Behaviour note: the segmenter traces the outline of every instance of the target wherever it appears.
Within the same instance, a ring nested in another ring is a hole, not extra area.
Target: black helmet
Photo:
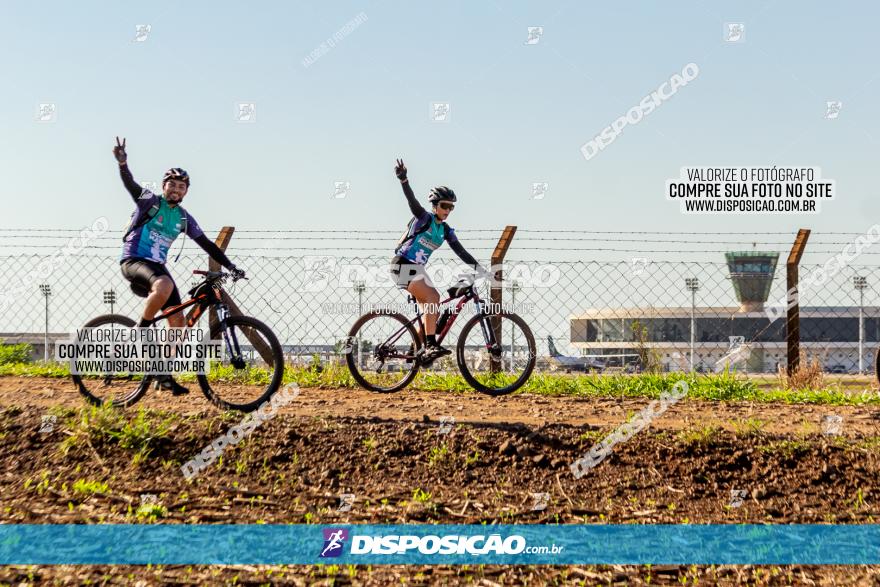
[[[190,179],[188,173],[184,169],[180,168],[172,168],[165,172],[163,179],[163,184],[169,180],[173,179],[174,180],[183,181],[189,188],[190,184]]]
[[[452,189],[451,189],[446,186],[440,186],[432,188],[428,198],[431,203],[436,203],[441,200],[456,202],[457,200],[456,196]]]

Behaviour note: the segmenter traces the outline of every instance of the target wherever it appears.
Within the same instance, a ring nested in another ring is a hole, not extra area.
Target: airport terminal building
[[[632,323],[638,321],[647,331],[647,347],[655,350],[665,370],[689,370],[691,308],[629,309],[588,310],[571,319],[571,343],[585,355],[633,354],[638,346],[633,340]],[[694,314],[695,333],[694,368],[701,371],[713,371],[716,364],[729,350],[731,337],[742,336],[746,342],[754,341],[746,369],[750,372],[775,372],[778,365],[786,365],[785,317],[771,323],[764,312],[739,312],[739,308],[696,308]],[[802,307],[800,311],[801,348],[811,357],[818,357],[827,371],[858,372],[859,327],[859,308],[821,307]],[[866,371],[873,371],[874,354],[880,341],[880,318],[866,316],[864,320],[863,365]],[[880,308],[864,308],[864,313],[878,315]]]
[[[730,276],[740,307],[611,308],[589,309],[570,317],[570,339],[573,346],[579,348],[582,355],[632,355],[640,345],[650,349],[666,371],[689,370],[692,345],[694,370],[713,371],[716,365],[729,351],[734,336],[752,344],[747,363],[737,368],[751,372],[776,372],[778,366],[785,365],[787,353],[785,315],[771,322],[764,310],[779,253],[749,252],[726,253]],[[874,370],[874,355],[880,342],[880,307],[805,307],[800,308],[800,345],[810,358],[818,358],[827,372],[857,373],[859,369],[859,347],[862,347],[862,367],[867,373]],[[636,321],[646,334],[643,345],[635,341],[633,325]]]

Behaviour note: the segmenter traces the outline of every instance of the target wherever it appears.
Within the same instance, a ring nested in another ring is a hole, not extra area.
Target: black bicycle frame
[[[214,280],[206,280],[190,290],[192,297],[181,304],[167,308],[161,314],[150,321],[151,326],[194,305],[197,305],[192,315],[185,325],[191,328],[199,319],[206,309],[216,305],[224,308],[225,306],[219,293],[215,288]],[[210,284],[209,293],[201,290],[205,289],[204,286]],[[194,296],[191,292],[195,292]]]
[[[153,326],[160,321],[180,312],[193,305],[197,306],[186,323],[187,328],[192,328],[206,310],[212,307],[216,307],[218,319],[223,333],[224,342],[234,364],[241,361],[241,352],[235,331],[230,332],[226,325],[226,320],[230,314],[227,305],[223,302],[218,278],[206,277],[206,279],[192,288],[188,294],[192,297],[182,304],[170,307],[164,311],[157,317],[150,321],[150,325]]]
[[[484,319],[480,320],[481,329],[487,344],[487,349],[491,349],[496,344],[494,332],[491,328],[488,328],[485,319],[488,315],[485,310],[485,303],[475,291],[472,286],[460,299],[449,318],[445,324],[441,332],[437,334],[438,345],[442,343],[457,318],[462,308],[468,301],[473,300],[477,306],[480,314]],[[425,332],[425,327],[422,317],[423,315],[413,296],[409,295],[409,301],[416,304],[416,317],[408,322],[407,326],[418,322],[420,332]],[[406,326],[402,326],[385,341],[380,347],[390,345],[400,338],[406,330]],[[456,298],[450,297],[445,300],[441,301],[440,305],[445,304]]]

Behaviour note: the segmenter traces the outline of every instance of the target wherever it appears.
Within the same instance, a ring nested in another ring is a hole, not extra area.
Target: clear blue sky
[[[863,231],[880,218],[876,178],[879,148],[877,5],[868,3],[786,2],[637,2],[627,3],[460,1],[437,3],[407,2],[212,3],[26,2],[6,0],[0,25],[2,97],[0,157],[5,227],[81,227],[103,214],[121,228],[132,209],[110,154],[114,135],[127,136],[131,166],[137,180],[155,180],[170,166],[186,167],[194,179],[186,205],[203,226],[279,229],[369,227],[401,229],[409,217],[392,170],[395,156],[406,158],[415,190],[422,196],[435,183],[453,186],[461,200],[449,223],[462,231],[513,224],[532,229],[719,231],[788,231],[804,225],[819,231]],[[825,203],[820,216],[686,216],[663,197],[663,183],[685,165],[742,165],[816,165],[837,182],[838,199]],[[578,148],[690,61],[699,64],[700,76],[589,162]],[[308,68],[301,60],[361,12],[368,19]],[[256,102],[257,121],[251,125],[235,122],[235,103]],[[38,102],[57,104],[57,122],[42,125],[33,119]],[[724,22],[744,22],[745,43],[724,43]],[[429,120],[430,102],[450,102],[450,123]],[[351,181],[351,193],[346,199],[331,199],[334,181]],[[825,100],[844,102],[838,120],[824,120]],[[548,181],[550,193],[542,200],[530,199],[531,182]],[[525,45],[528,26],[545,27],[539,44]],[[136,24],[152,25],[146,42],[133,42]]]

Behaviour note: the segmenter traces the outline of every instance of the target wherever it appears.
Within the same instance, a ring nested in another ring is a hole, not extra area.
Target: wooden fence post
[[[267,364],[272,364],[273,360],[271,350],[262,338],[250,328],[242,326],[241,331]],[[234,232],[235,228],[230,226],[223,226],[214,242],[221,250],[225,252],[228,245]],[[230,316],[239,316],[243,314],[237,305],[227,293],[225,290],[221,290],[221,299],[228,306]],[[212,307],[209,311],[209,328],[212,330],[217,323],[217,317],[216,312]],[[221,269],[219,263],[211,258],[209,261],[209,270],[213,272]],[[188,321],[195,309],[195,307],[186,315],[186,320]]]
[[[798,267],[810,233],[809,229],[800,229],[792,246],[786,265],[786,294],[787,316],[786,327],[787,349],[787,373],[790,377],[796,370],[799,364],[800,354],[799,341],[799,318]]]
[[[503,300],[503,290],[502,286],[503,274],[502,265],[505,257],[517,228],[516,226],[508,225],[504,229],[491,257],[491,269],[493,278],[493,282],[490,291],[490,301],[496,308],[501,308]],[[500,346],[502,343],[502,335],[501,322],[498,316],[490,319],[491,325],[495,338]],[[491,355],[490,360],[490,373],[499,373],[502,369],[501,360]]]

